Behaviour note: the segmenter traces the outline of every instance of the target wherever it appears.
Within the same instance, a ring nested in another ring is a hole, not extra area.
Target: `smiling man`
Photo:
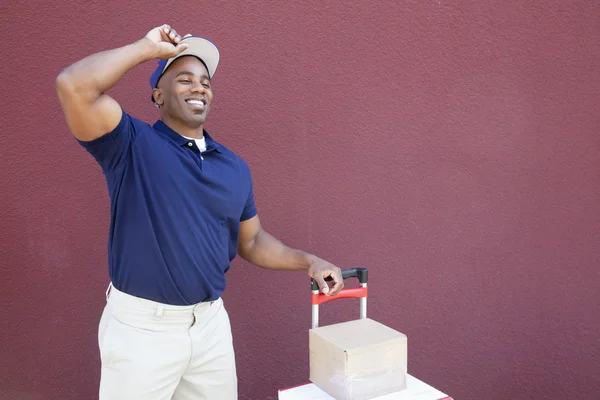
[[[250,169],[242,158],[212,138],[203,127],[213,101],[212,82],[219,60],[219,51],[209,40],[196,37],[181,37],[167,24],[152,30],[143,38],[135,43],[89,56],[67,68],[56,79],[57,92],[69,128],[77,140],[94,158],[100,166],[107,182],[111,205],[111,220],[108,246],[108,266],[111,282],[107,291],[107,303],[99,324],[98,337],[101,361],[100,399],[131,399],[228,400],[237,399],[237,379],[230,323],[221,296],[226,286],[226,273],[236,255],[264,269],[305,271],[316,280],[324,293],[335,295],[343,288],[340,268],[311,254],[287,247],[262,229],[255,204]],[[151,59],[158,59],[158,66],[150,78],[152,102],[160,109],[160,120],[150,125],[128,114],[107,92],[132,68]]]

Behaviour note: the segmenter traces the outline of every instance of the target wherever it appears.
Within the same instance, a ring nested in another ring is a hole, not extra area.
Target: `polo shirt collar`
[[[162,120],[158,120],[153,126],[154,129],[167,136],[175,142],[181,146],[187,145],[189,140],[175,131],[165,124]],[[207,131],[203,129],[203,133],[206,143],[206,151],[215,150],[221,153],[221,145],[212,138]]]

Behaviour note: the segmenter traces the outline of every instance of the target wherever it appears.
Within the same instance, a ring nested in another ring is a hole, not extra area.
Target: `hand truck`
[[[368,280],[368,270],[365,268],[355,268],[341,271],[343,280],[350,278],[357,278],[360,284],[360,288],[342,289],[336,296],[329,296],[320,292],[317,282],[311,278],[312,329],[319,327],[319,305],[329,301],[346,298],[360,298],[360,319],[366,318],[366,311],[368,292],[367,286]],[[451,397],[419,380],[412,376],[407,374],[407,389],[402,392],[383,396],[381,400],[452,400]],[[278,390],[278,399],[283,400],[333,400],[333,398],[324,392],[315,385],[310,382],[309,382],[285,389]],[[325,281],[331,281],[330,278]]]

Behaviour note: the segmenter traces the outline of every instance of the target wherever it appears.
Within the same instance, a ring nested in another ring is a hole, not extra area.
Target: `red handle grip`
[[[341,299],[346,298],[359,298],[368,297],[368,287],[362,287],[358,288],[344,289],[334,296],[329,296],[325,294],[321,293],[316,294],[312,294],[311,299],[311,304],[315,305],[319,305],[329,301]]]

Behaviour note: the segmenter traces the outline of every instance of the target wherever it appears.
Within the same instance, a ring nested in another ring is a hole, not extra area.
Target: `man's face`
[[[160,80],[158,87],[154,92],[155,99],[160,104],[161,114],[181,122],[191,128],[199,128],[203,124],[207,117],[213,97],[210,81],[207,70],[203,63],[193,56],[184,56],[171,63],[167,70]]]

